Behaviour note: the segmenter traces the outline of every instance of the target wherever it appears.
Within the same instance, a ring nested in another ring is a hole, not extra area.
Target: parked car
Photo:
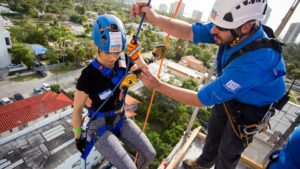
[[[18,93],[14,95],[14,98],[17,100],[21,100],[25,98],[19,93]]]
[[[23,67],[23,64],[13,64],[13,63],[9,65],[8,68],[11,69],[21,67]]]
[[[36,73],[42,77],[46,77],[47,75],[47,73],[46,72],[41,70],[37,70]]]
[[[43,93],[42,89],[40,88],[34,88],[34,94],[39,94]]]
[[[42,85],[42,89],[44,89],[46,91],[50,91],[51,89],[49,84],[47,83],[43,83]]]
[[[3,105],[5,105],[13,102],[8,98],[6,96],[4,99],[3,97],[0,101]]]

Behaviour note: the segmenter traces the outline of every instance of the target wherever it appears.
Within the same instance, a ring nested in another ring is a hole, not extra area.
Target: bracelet
[[[81,127],[80,129],[73,129],[72,131],[75,133],[81,133],[82,131]]]

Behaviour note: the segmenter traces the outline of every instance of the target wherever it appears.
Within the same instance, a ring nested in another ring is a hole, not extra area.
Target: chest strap
[[[96,60],[95,60],[91,63],[92,65],[95,69],[99,70],[99,71],[103,76],[107,78],[115,85],[117,85],[120,80],[122,79],[125,74],[125,70],[124,70],[118,66],[118,64],[116,64],[117,66],[116,71],[116,72],[111,69],[106,67],[100,63]]]

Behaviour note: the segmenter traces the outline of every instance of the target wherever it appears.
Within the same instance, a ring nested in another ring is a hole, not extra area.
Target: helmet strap
[[[240,42],[240,40],[248,33],[243,33],[240,31],[241,33],[240,32],[240,36],[237,32],[238,29],[242,29],[242,26],[239,27],[235,29],[231,29],[230,31],[233,38],[232,42],[229,44],[232,46],[234,46]],[[249,32],[249,34],[250,34],[254,33],[257,29],[256,24],[254,23],[251,28]]]
[[[230,32],[233,38],[232,42],[230,43],[232,47],[233,46],[239,43],[240,41],[240,40],[244,34],[238,35],[235,29],[231,29]]]

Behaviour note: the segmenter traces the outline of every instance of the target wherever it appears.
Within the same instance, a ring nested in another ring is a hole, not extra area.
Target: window
[[[13,129],[10,129],[10,133],[14,132],[13,131]]]
[[[8,37],[5,37],[5,41],[7,46],[10,46],[11,45],[10,41]]]
[[[48,114],[43,117],[47,118],[48,116]]]

